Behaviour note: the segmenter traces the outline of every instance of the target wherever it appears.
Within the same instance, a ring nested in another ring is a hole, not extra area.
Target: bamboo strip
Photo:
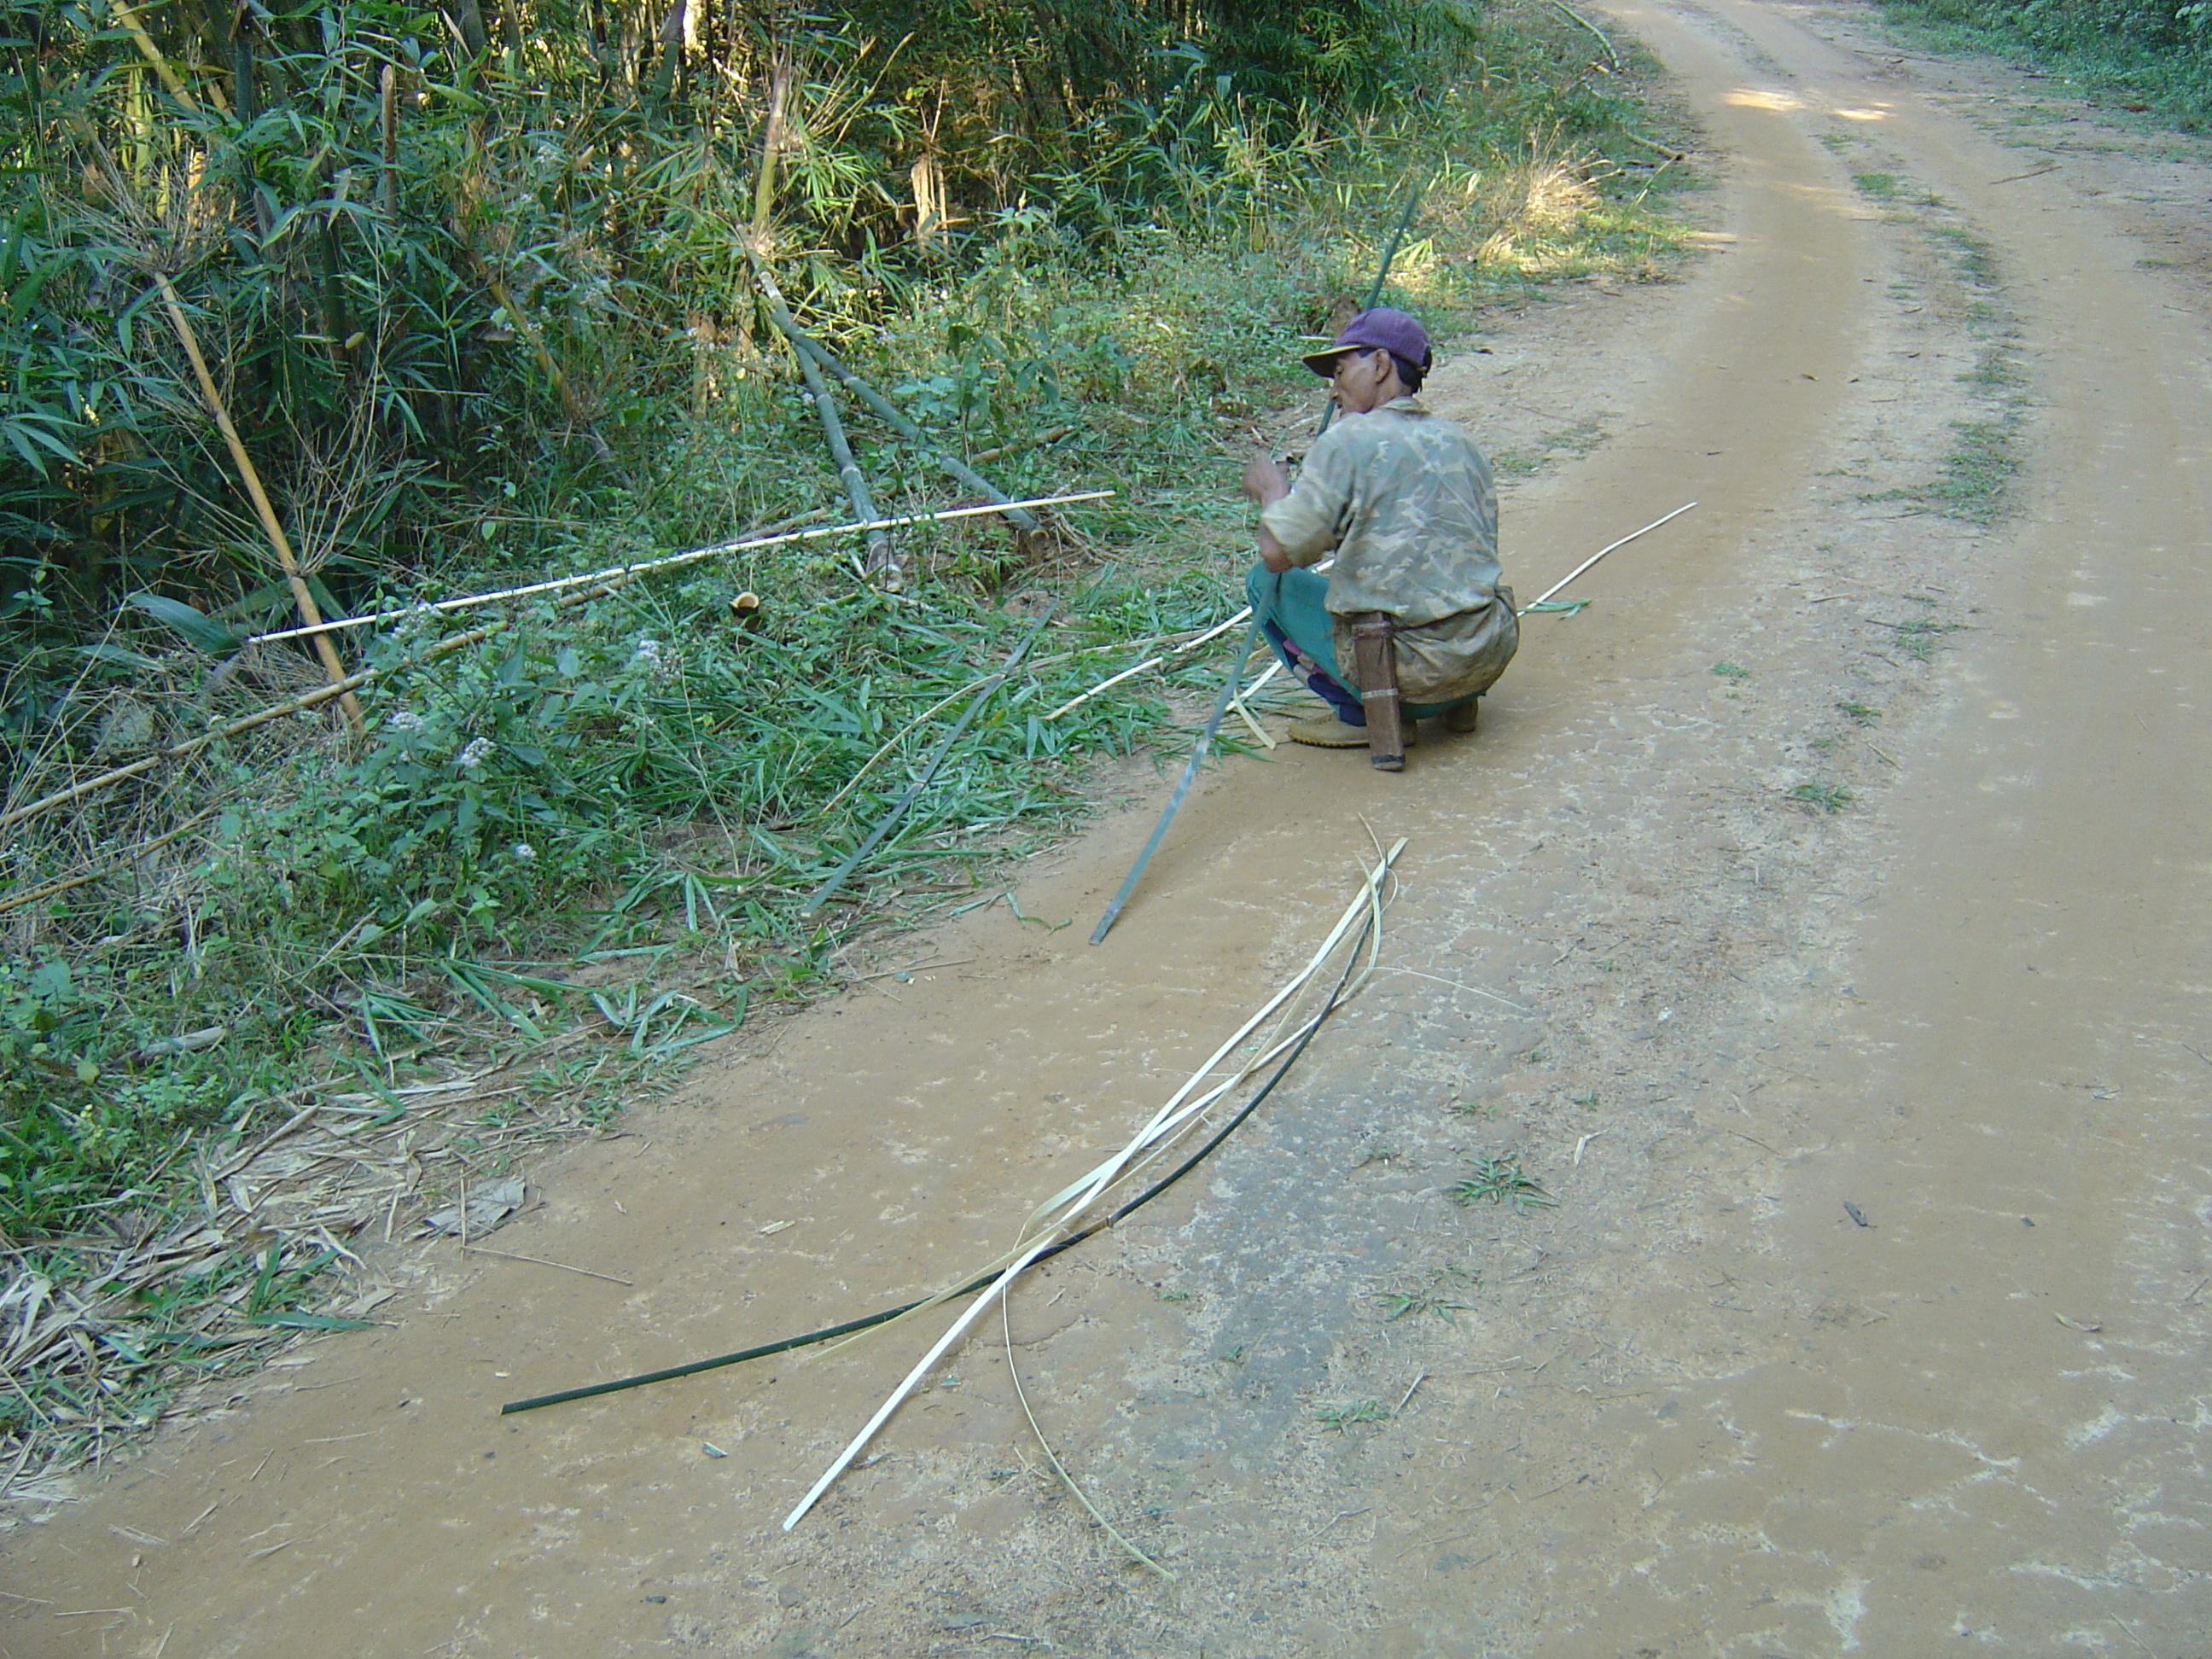
[[[1546,602],[1613,551],[1674,520],[1698,505],[1693,501],[1609,544],[1585,561],[1519,612],[1522,616]]]
[[[1097,1200],[1133,1159],[1203,1108],[1190,1098],[1217,1066],[1314,976],[1356,922],[1380,915],[1382,886],[1406,842],[1401,838],[1365,875],[1359,891],[1305,968],[1248,1019],[1165,1103],[1123,1150],[1034,1212],[1029,1226],[1056,1210],[1042,1231],[939,1338],[781,1523],[783,1531],[792,1530],[865,1447],[922,1378],[996,1298]],[[1216,1098],[1232,1082],[1209,1093]],[[1370,949],[1379,950],[1379,932]]]
[[[1247,620],[1251,613],[1248,606],[1228,619],[1181,646],[1113,676],[1039,718],[1046,723],[1055,720],[1113,686],[1148,668],[1154,667],[1196,649]]]
[[[799,542],[854,534],[872,529],[886,528],[994,514],[1003,510],[1000,506],[984,505],[916,514],[892,515],[869,521],[749,538],[588,574],[322,623],[318,628],[331,630],[375,625],[418,614],[443,613],[596,583],[622,582],[641,574],[686,566],[715,557]],[[1096,490],[1028,499],[1012,504],[1024,507],[1058,506],[1111,498],[1114,490]],[[252,643],[263,643],[295,637],[319,630],[302,627],[252,636]]]

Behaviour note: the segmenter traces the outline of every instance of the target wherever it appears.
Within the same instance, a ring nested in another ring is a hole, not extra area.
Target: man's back
[[[1415,398],[1400,398],[1367,414],[1346,416],[1316,442],[1291,493],[1267,508],[1261,519],[1295,564],[1311,565],[1334,550],[1337,562],[1329,574],[1328,609],[1338,614],[1382,610],[1408,627],[1480,607],[1492,600],[1501,572],[1496,556],[1496,500],[1492,469],[1456,424],[1426,411]]]

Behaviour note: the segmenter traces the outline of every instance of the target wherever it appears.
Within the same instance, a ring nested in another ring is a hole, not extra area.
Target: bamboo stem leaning
[[[985,495],[994,504],[1009,507],[1004,516],[1023,532],[1034,532],[1039,526],[1035,516],[1011,503],[1012,500],[963,462],[935,447],[921,428],[867,381],[837,362],[818,342],[793,326],[786,334],[803,356],[810,356],[902,437],[921,449],[948,476]]]
[[[320,623],[321,617],[288,539],[207,366],[196,334],[167,276],[157,273],[156,279],[169,319],[189,358],[202,392],[240,472],[256,513],[304,621],[312,630]],[[317,632],[314,647],[329,681],[335,684],[346,679],[346,673],[326,634]],[[357,702],[348,690],[338,697],[348,720],[356,734],[362,729],[362,716]]]
[[[829,448],[857,520],[873,520],[878,515],[868,485],[855,459],[834,400],[805,336],[797,327],[780,289],[763,264],[757,257],[754,262],[756,281],[766,301],[771,320],[790,343],[807,386]],[[868,552],[863,572],[869,576],[880,576],[895,585],[900,578],[900,568],[887,536],[880,528],[866,532]]]
[[[110,0],[111,9],[117,21],[131,33],[139,52],[151,66],[165,88],[186,109],[197,111],[198,105],[167,58],[153,40],[128,0]]]

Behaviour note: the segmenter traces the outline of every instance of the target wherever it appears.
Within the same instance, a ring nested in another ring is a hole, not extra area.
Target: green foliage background
[[[1085,769],[1173,726],[1181,693],[1219,676],[1229,641],[1054,721],[1045,714],[1106,673],[1231,614],[1249,550],[1232,479],[1256,432],[1313,390],[1295,351],[1352,301],[1410,186],[1426,191],[1388,295],[1436,319],[1562,276],[1663,275],[1675,135],[1635,94],[1641,66],[1542,0],[775,5],[594,0],[247,6],[46,0],[0,7],[0,726],[6,811],[318,684],[322,671],[300,645],[246,643],[295,611],[161,306],[155,276],[172,278],[324,611],[337,616],[579,572],[847,513],[793,362],[758,308],[753,262],[772,269],[804,322],[929,432],[1017,495],[1105,488],[1115,496],[1016,544],[993,521],[898,535],[902,590],[862,580],[852,547],[825,540],[727,558],[560,608],[543,600],[345,634],[345,666],[375,668],[359,735],[324,716],[281,720],[0,831],[0,1306],[81,1307],[84,1329],[0,1399],[0,1432],[81,1447],[296,1319],[337,1258],[325,1242],[278,1229],[143,1297],[106,1277],[118,1237],[159,1243],[211,1222],[224,1200],[198,1176],[314,1090],[391,1091],[462,1066],[510,1068],[484,1140],[597,1121],[698,1042],[846,975],[861,932],[989,900],[993,867],[1086,811]],[[875,822],[1048,595],[1061,610],[841,903],[808,921],[799,901]],[[928,511],[958,499],[924,452],[848,407],[860,463],[886,510]],[[491,617],[497,632],[428,663],[420,653]],[[738,588],[766,601],[757,626],[732,618]]]
[[[2212,119],[2212,4],[2203,0],[2029,0],[2026,4],[1990,0],[1885,0],[1885,10],[1894,19],[1929,31],[1937,43],[1970,49],[2027,50],[2118,101],[2139,109],[2154,109],[2183,130],[2203,131]]]

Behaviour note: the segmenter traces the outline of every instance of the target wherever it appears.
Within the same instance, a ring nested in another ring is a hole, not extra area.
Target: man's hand
[[[1243,494],[1264,508],[1288,495],[1291,487],[1287,473],[1279,463],[1267,454],[1255,454],[1244,469],[1242,479]]]

